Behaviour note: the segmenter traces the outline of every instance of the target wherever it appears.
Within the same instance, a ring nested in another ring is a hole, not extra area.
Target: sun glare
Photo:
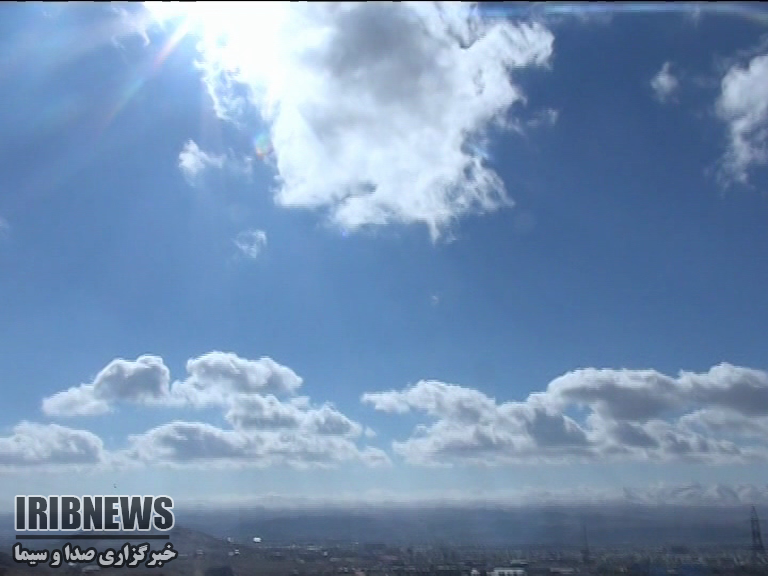
[[[150,1],[143,4],[156,21],[163,26],[177,26],[176,30],[183,30],[184,35],[191,35],[200,40],[200,50],[204,53],[216,53],[216,60],[230,70],[237,70],[251,77],[256,76],[266,83],[274,76],[276,62],[285,38],[286,6],[279,2],[237,2],[233,1],[169,2]]]

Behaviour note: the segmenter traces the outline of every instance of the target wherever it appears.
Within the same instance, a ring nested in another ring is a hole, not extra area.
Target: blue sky
[[[6,5],[0,23],[0,76],[5,86],[0,113],[0,288],[3,391],[0,492],[9,503],[14,493],[169,493],[180,499],[290,499],[615,498],[627,487],[646,495],[696,484],[696,498],[720,498],[709,486],[731,485],[737,498],[763,497],[768,425],[766,217],[768,86],[767,16],[755,8],[658,14],[625,12],[560,15],[472,11],[470,6],[390,5],[227,7],[219,11],[202,3],[169,14],[167,5]]]

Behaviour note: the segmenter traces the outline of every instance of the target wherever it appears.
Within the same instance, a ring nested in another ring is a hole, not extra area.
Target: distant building
[[[526,576],[526,572],[524,569],[517,567],[499,567],[494,569],[491,573],[492,576]]]

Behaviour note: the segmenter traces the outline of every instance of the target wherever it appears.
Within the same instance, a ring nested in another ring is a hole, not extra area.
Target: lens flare
[[[259,158],[263,159],[268,157],[273,153],[273,148],[269,137],[266,133],[262,133],[257,136],[254,140],[253,144],[255,153]]]

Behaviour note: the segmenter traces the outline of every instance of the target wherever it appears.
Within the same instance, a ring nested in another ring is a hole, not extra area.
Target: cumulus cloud
[[[290,369],[267,357],[256,360],[244,359],[234,354],[215,351],[189,360],[186,366],[188,375],[186,379],[171,383],[170,372],[160,357],[145,355],[133,360],[115,359],[99,372],[92,382],[79,385],[45,398],[42,405],[44,413],[51,416],[68,417],[104,414],[113,410],[116,404],[123,402],[148,405],[185,406],[199,408],[209,406],[226,406],[237,396],[242,394],[261,393],[293,394],[302,384],[302,379]]]
[[[411,463],[430,465],[458,463],[497,464],[516,462],[555,462],[622,459],[654,461],[682,460],[713,463],[742,462],[768,457],[765,432],[768,428],[768,376],[765,372],[721,363],[704,373],[681,372],[676,378],[651,370],[628,370],[584,369],[570,372],[552,381],[543,392],[532,393],[522,402],[499,402],[474,389],[433,381],[422,381],[406,389],[364,394],[362,400],[380,411],[396,414],[421,411],[431,422],[417,426],[410,438],[393,443],[393,450]]]
[[[475,389],[427,379],[405,389],[366,393],[361,400],[380,411],[392,414],[416,413],[426,417],[407,439],[393,442],[393,451],[412,464],[433,466],[460,464],[489,465],[623,460],[700,462],[714,464],[764,461],[768,453],[768,372],[723,363],[701,373],[683,371],[672,377],[653,370],[578,369],[553,379],[543,391],[532,393],[522,401],[501,402]],[[324,467],[346,462],[360,462],[370,466],[391,465],[387,453],[364,443],[375,434],[328,403],[317,404],[299,393],[304,381],[292,370],[267,357],[254,360],[216,351],[188,360],[185,379],[173,380],[161,357],[146,355],[133,360],[114,359],[90,381],[44,399],[43,410],[50,416],[105,414],[122,403],[153,407],[221,410],[226,427],[195,421],[174,421],[130,437],[127,447],[106,454],[99,439],[90,433],[51,425],[21,424],[10,438],[0,438],[0,464],[123,462],[185,466],[267,466],[282,464],[298,467]]]
[[[665,62],[659,72],[655,75],[651,81],[651,85],[656,97],[660,102],[665,103],[670,101],[679,88],[679,80],[671,73],[671,62]]]
[[[83,465],[96,465],[104,462],[106,457],[102,441],[96,436],[88,431],[71,429],[54,424],[40,424],[28,422],[22,422],[15,426],[11,435],[6,437],[0,437],[0,467],[12,469],[26,468],[32,466],[37,467]]]
[[[553,379],[543,391],[532,393],[523,401],[500,402],[475,389],[427,379],[402,390],[366,393],[361,400],[380,411],[393,414],[420,413],[427,417],[406,440],[393,442],[393,450],[408,462],[421,465],[547,463],[600,460],[685,461],[718,464],[765,460],[768,425],[768,373],[723,363],[701,373],[683,371],[674,377],[652,370],[579,369]],[[194,409],[219,408],[229,428],[223,428],[204,422],[174,421],[130,437],[126,448],[107,454],[96,435],[55,425],[20,424],[10,438],[0,438],[0,465],[116,463],[127,462],[181,466],[268,466],[276,464],[323,467],[356,460],[372,467],[391,464],[386,452],[360,443],[376,434],[327,403],[318,405],[298,393],[304,381],[292,370],[267,357],[252,361],[231,353],[213,352],[188,360],[184,380],[173,380],[161,357],[146,355],[133,360],[114,359],[89,382],[46,398],[42,407],[49,416],[69,416],[107,413],[121,403]]]
[[[340,436],[355,438],[363,433],[362,425],[352,421],[329,405],[324,405],[319,408],[308,408],[302,398],[299,402],[281,402],[276,396],[266,395],[244,397],[226,413],[226,418],[235,428],[243,430],[261,429],[272,430],[297,430],[319,435]]]
[[[262,252],[266,246],[267,242],[267,235],[263,230],[245,230],[238,234],[234,242],[239,251],[246,257],[252,259],[256,259]]]
[[[231,429],[220,428],[207,423],[179,421],[168,423],[129,438],[129,447],[115,453],[115,462],[179,465],[266,466],[281,463],[299,467],[314,466],[330,466],[341,462],[356,461],[372,466],[389,465],[389,457],[380,449],[357,445],[361,439],[368,436],[363,426],[347,417],[330,404],[313,405],[308,397],[296,395],[303,382],[293,370],[266,357],[256,360],[245,359],[234,354],[214,351],[189,360],[186,365],[187,378],[172,381],[170,372],[160,357],[146,355],[133,360],[116,359],[111,362],[90,382],[68,389],[43,400],[43,411],[50,416],[66,417],[104,414],[113,411],[120,403],[193,409],[220,408]]]
[[[133,361],[115,359],[99,372],[92,382],[71,388],[44,399],[42,407],[45,414],[56,416],[83,416],[103,414],[110,412],[114,401],[125,401],[148,403],[169,398],[170,373],[160,357],[144,355]]]
[[[244,359],[234,354],[215,351],[187,361],[187,371],[189,376],[186,380],[175,383],[170,395],[172,402],[180,401],[197,406],[212,404],[226,404],[233,395],[258,393],[293,394],[301,387],[303,380],[289,367],[282,365],[267,357],[256,360]]]
[[[179,155],[179,168],[189,183],[193,185],[199,183],[199,180],[204,171],[211,167],[220,168],[224,165],[225,156],[220,156],[207,153],[199,148],[199,146],[194,141],[188,140]]]
[[[493,211],[511,204],[503,183],[472,145],[491,125],[504,125],[514,105],[526,103],[523,92],[513,79],[516,68],[547,65],[553,52],[553,34],[541,24],[484,19],[472,3],[351,3],[217,6],[215,10],[203,2],[181,8],[200,25],[200,68],[218,116],[254,133],[253,116],[260,116],[271,134],[271,151],[278,177],[275,198],[281,206],[326,209],[334,223],[346,230],[392,223],[424,223],[435,237],[461,215]],[[150,2],[147,7],[161,21],[173,10]],[[190,159],[190,172],[205,163]]]
[[[747,184],[750,168],[768,163],[768,53],[753,57],[746,66],[735,64],[728,69],[721,82],[721,93],[716,103],[717,114],[727,125],[729,143],[723,162],[723,175],[726,180]]]
[[[313,430],[302,429],[300,425],[277,426],[273,429],[254,428],[225,430],[202,422],[172,422],[130,438],[131,446],[126,455],[149,464],[166,464],[179,466],[201,464],[228,467],[236,467],[245,465],[264,467],[281,463],[298,468],[317,467],[329,467],[342,462],[359,461],[372,466],[389,465],[389,459],[383,451],[372,447],[358,448],[352,440],[344,435],[318,434]]]

